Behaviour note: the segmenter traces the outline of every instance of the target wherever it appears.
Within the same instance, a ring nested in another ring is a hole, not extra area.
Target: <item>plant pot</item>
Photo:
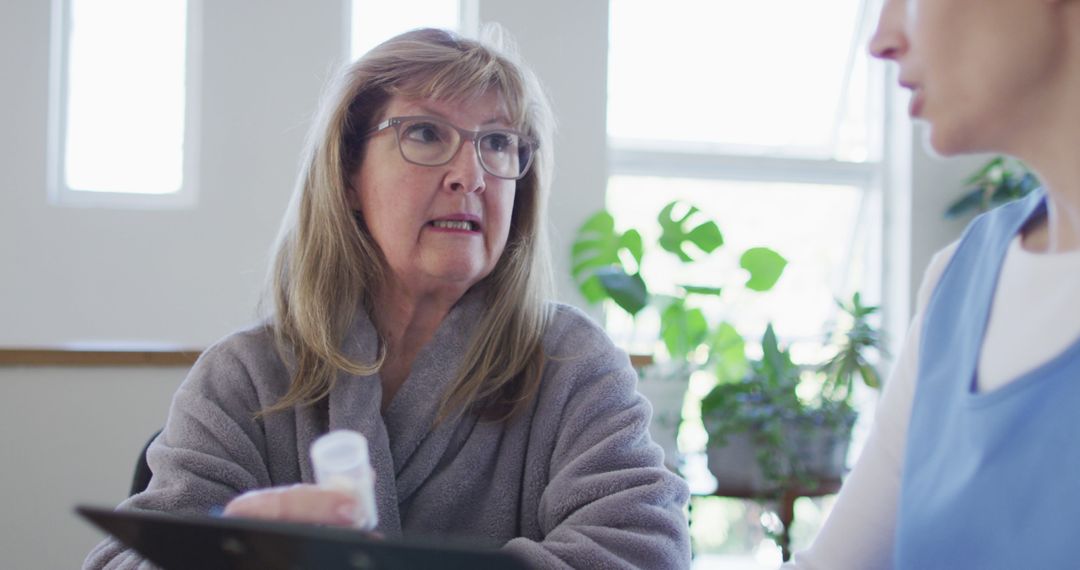
[[[764,493],[771,490],[770,486],[758,461],[757,454],[758,447],[749,433],[739,433],[728,436],[726,444],[719,446],[709,444],[707,448],[707,462],[709,470],[717,480],[717,489],[725,494],[736,495],[750,495]],[[785,472],[789,471],[789,466],[785,464],[780,467]]]
[[[840,425],[822,425],[804,419],[786,421],[784,425],[784,446],[790,453],[774,457],[778,476],[787,479],[797,474],[812,480],[838,480],[846,473],[846,459],[851,433],[851,423],[844,422]],[[727,491],[731,494],[760,494],[775,491],[775,485],[765,475],[759,461],[756,433],[744,432],[728,435],[726,444],[718,446],[710,444],[706,450],[709,470],[717,480],[718,489]],[[792,468],[792,459],[796,464],[796,469]]]
[[[678,471],[682,461],[677,442],[678,431],[682,421],[682,412],[689,379],[688,367],[683,363],[664,362],[649,365],[642,368],[639,373],[638,391],[652,404],[652,416],[649,429],[652,440],[661,446],[665,454],[665,463],[669,468]]]
[[[794,422],[788,426],[787,434],[802,472],[815,479],[839,479],[845,474],[847,454],[850,442],[852,427],[850,423],[832,426],[828,425],[799,425]]]

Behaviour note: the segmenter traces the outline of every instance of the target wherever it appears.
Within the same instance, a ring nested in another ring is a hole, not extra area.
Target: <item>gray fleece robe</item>
[[[664,467],[661,449],[648,438],[650,404],[635,391],[636,376],[627,357],[588,316],[569,306],[557,305],[543,343],[549,358],[536,399],[526,411],[505,424],[481,421],[471,414],[431,428],[441,394],[451,383],[484,304],[479,295],[469,294],[450,312],[429,344],[417,355],[410,374],[384,413],[380,413],[381,387],[378,375],[340,378],[324,406],[297,408],[255,420],[253,413],[276,402],[287,391],[290,376],[274,349],[272,336],[266,325],[234,334],[205,351],[175,395],[163,434],[149,448],[148,461],[154,475],[147,490],[124,501],[118,508],[205,514],[247,490],[314,481],[308,448],[318,436],[334,428],[360,431],[369,441],[379,516],[378,531],[390,538],[405,536],[452,536],[503,548],[538,568],[688,568],[690,563],[689,532],[684,510],[689,495],[685,482]],[[109,538],[92,550],[83,568],[149,568],[153,567]],[[345,341],[350,356],[371,362],[379,343],[369,318],[361,313]]]

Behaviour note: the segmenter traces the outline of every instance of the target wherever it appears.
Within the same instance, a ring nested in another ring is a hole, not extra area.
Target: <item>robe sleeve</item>
[[[247,369],[231,351],[219,345],[208,350],[194,366],[173,399],[164,430],[149,446],[147,457],[153,476],[147,489],[123,501],[116,509],[160,511],[181,514],[208,514],[214,507],[221,507],[244,490],[271,485],[265,457],[266,446],[261,425],[252,416],[260,406]],[[156,567],[111,537],[98,544],[89,554],[83,565],[83,569],[151,569]]]
[[[686,508],[689,493],[686,481],[665,467],[662,449],[650,440],[648,428],[652,411],[649,402],[636,391],[637,376],[624,352],[614,347],[604,332],[581,315],[575,328],[563,336],[549,365],[555,367],[540,392],[534,429],[554,433],[549,458],[530,458],[532,464],[547,464],[546,485],[540,497],[538,518],[543,539],[538,541],[521,538],[511,540],[504,548],[538,568],[689,568],[691,556]]]

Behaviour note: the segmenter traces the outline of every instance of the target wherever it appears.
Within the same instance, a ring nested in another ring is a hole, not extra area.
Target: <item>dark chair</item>
[[[155,438],[160,434],[162,430],[157,430],[149,439],[143,447],[139,455],[135,468],[134,474],[131,485],[129,496],[139,493],[145,490],[149,484],[152,474],[146,459],[147,450]]]

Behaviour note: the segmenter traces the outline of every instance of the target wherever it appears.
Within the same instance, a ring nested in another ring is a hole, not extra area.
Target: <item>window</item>
[[[669,266],[647,264],[667,262],[666,256],[647,256],[642,270],[655,293],[674,289],[677,283],[725,286],[715,276],[738,274],[738,253],[753,246],[771,247],[789,259],[785,274],[773,290],[762,295],[727,286],[712,313],[732,322],[748,340],[759,337],[770,321],[797,361],[820,362],[824,329],[838,314],[834,300],[860,290],[865,299],[880,300],[881,202],[884,79],[882,67],[869,59],[866,47],[877,10],[877,0],[668,1],[610,0],[608,122],[610,156],[607,207],[619,225],[649,230],[663,204],[675,199],[690,202],[717,220],[726,242],[715,264],[691,274],[673,260]],[[753,506],[712,501],[695,503],[695,535],[697,553],[757,552],[764,567],[776,567],[775,548],[757,549],[763,538]],[[659,317],[645,313],[634,323],[620,311],[608,311],[608,330],[632,352],[653,353]],[[708,379],[694,379],[680,442],[686,452],[704,448],[706,436],[698,421],[695,427],[696,402],[712,386]],[[800,506],[798,521],[810,523],[821,515],[816,506]],[[702,493],[711,490],[711,481],[698,481]],[[657,236],[643,235],[646,244],[655,243]]]
[[[611,4],[611,45],[609,65],[609,134],[621,147],[696,148],[729,155],[793,156],[861,162],[877,157],[874,128],[867,120],[870,105],[865,35],[868,28],[864,0],[826,0],[821,2],[724,0],[713,2],[678,0],[667,3],[614,0]]]
[[[128,207],[166,207],[189,206],[194,203],[196,162],[195,129],[197,122],[195,57],[198,44],[193,33],[199,0],[161,0],[149,3],[138,0],[56,0],[54,15],[53,79],[50,139],[50,190],[53,203],[72,205],[98,205]]]
[[[419,27],[434,27],[454,30],[470,36],[476,27],[477,8],[475,0],[405,0],[394,2],[388,2],[380,0],[351,0],[350,59],[356,59],[381,42],[400,33]]]
[[[877,298],[873,258],[877,257],[876,185],[881,165],[880,122],[880,71],[870,63],[865,49],[869,27],[866,0],[744,2],[736,0],[709,2],[681,0],[661,4],[623,0],[611,1],[608,129],[611,151],[608,206],[618,220],[632,221],[635,227],[648,227],[659,204],[679,197],[717,217],[729,244],[772,246],[790,260],[787,273],[766,300],[740,299],[737,320],[751,331],[762,331],[767,320],[777,321],[778,332],[789,341],[817,341],[835,309],[832,299],[860,289],[866,298]],[[687,278],[674,267],[651,270],[650,282]]]

